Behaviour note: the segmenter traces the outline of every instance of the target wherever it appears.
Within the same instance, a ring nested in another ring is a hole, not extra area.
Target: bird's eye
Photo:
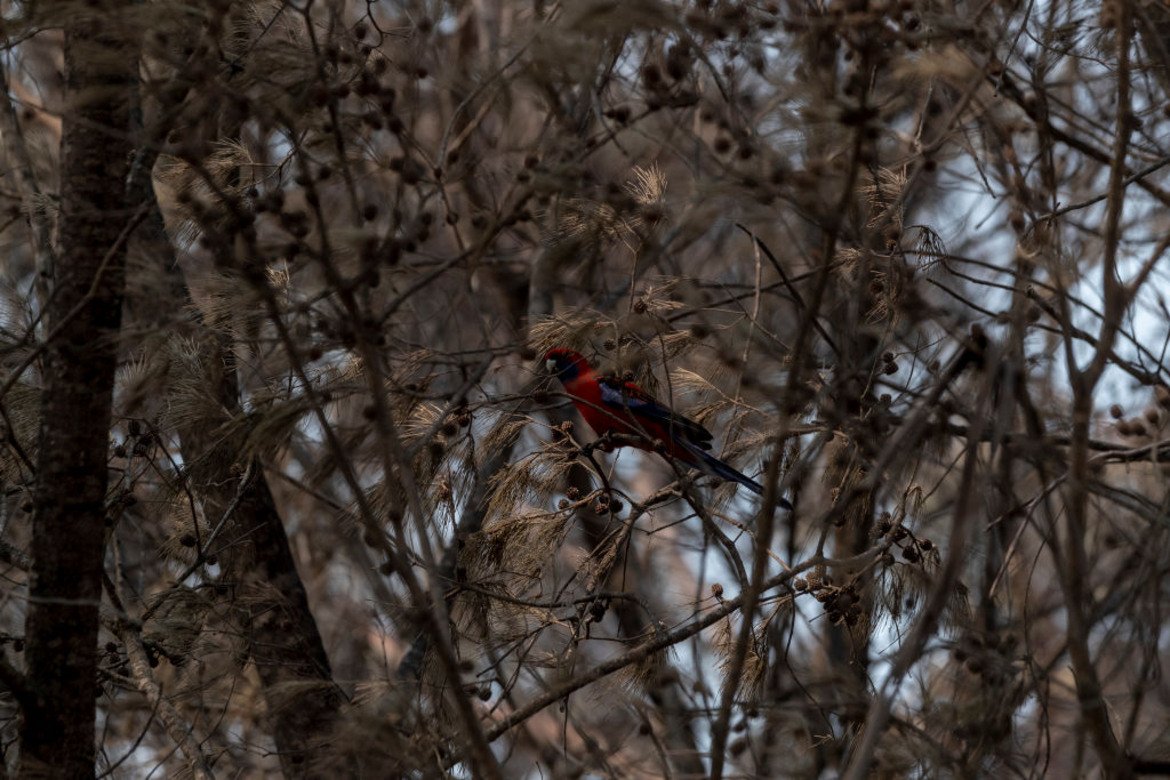
[[[545,362],[545,368],[548,373],[557,373],[557,361],[554,359],[547,359]]]

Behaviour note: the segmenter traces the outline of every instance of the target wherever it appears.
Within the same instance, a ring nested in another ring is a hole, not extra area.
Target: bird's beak
[[[552,359],[546,360],[544,365],[546,370],[549,374],[553,374],[557,373],[557,366],[556,361]]]

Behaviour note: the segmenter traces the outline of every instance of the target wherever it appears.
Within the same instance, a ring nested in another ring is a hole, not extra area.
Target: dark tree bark
[[[25,709],[22,736],[22,773],[63,778],[93,777],[95,754],[95,691],[102,575],[108,444],[124,281],[125,244],[122,234],[131,219],[123,186],[131,147],[128,133],[129,91],[135,75],[136,57],[128,56],[121,32],[130,26],[111,22],[122,6],[107,2],[89,18],[78,18],[76,8],[65,28],[65,109],[61,150],[60,264],[52,271],[52,293],[47,308],[48,343],[44,353],[41,427],[32,539],[33,565],[26,627],[28,676],[31,698]]]
[[[297,571],[289,543],[266,480],[258,473],[244,488],[232,527],[237,533],[228,574],[240,588],[238,605],[246,628],[249,651],[263,685],[271,730],[285,778],[320,776],[321,767],[308,763],[310,756],[318,760],[329,755],[320,746],[329,742],[343,696],[333,681],[331,669],[318,628],[309,609],[306,591]]]
[[[321,758],[320,744],[329,740],[343,697],[333,681],[330,664],[269,485],[258,461],[241,460],[237,441],[219,438],[210,425],[179,428],[182,456],[208,523],[224,526],[211,548],[202,552],[219,557],[236,621],[244,635],[247,653],[256,666],[268,709],[268,722],[285,778],[318,776],[308,757]],[[196,321],[191,334],[200,346],[209,388],[226,414],[239,410],[239,391],[231,343]],[[139,248],[158,258],[168,258],[176,310],[191,302],[155,203],[151,202],[151,213],[136,237]],[[143,316],[162,316],[163,306],[150,313],[151,302],[143,301]],[[154,199],[149,190],[142,197]]]
[[[333,680],[330,664],[269,485],[258,461],[242,459],[237,441],[219,438],[209,425],[180,427],[181,453],[207,522],[224,525],[215,543],[202,553],[220,558],[237,623],[243,633],[248,655],[256,666],[268,710],[268,723],[285,778],[320,776],[322,769],[307,762],[310,756],[321,761],[320,744],[329,740],[343,697]],[[146,175],[132,179],[132,197],[146,205],[145,219],[134,235],[134,249],[144,257],[165,265],[166,293],[161,299],[133,299],[128,302],[132,315],[147,331],[178,327],[199,344],[208,390],[225,414],[238,413],[240,392],[232,342],[199,320],[175,315],[193,307],[189,287],[175,255],[149,175],[157,159],[157,149],[151,143],[137,163]],[[159,143],[173,127],[183,104],[200,86],[179,77],[162,93],[154,119],[143,132]],[[225,130],[210,116],[207,123],[216,129],[205,142],[239,136],[239,122]]]
[[[326,770],[308,761],[311,756],[318,762],[329,753],[319,748],[329,741],[343,696],[333,681],[330,665],[271,492],[258,461],[241,462],[233,442],[209,435],[207,429],[181,429],[183,455],[208,522],[224,527],[210,551],[220,558],[237,622],[244,634],[247,651],[258,672],[268,710],[268,722],[285,778],[319,776]],[[238,409],[238,391],[230,348],[217,336],[206,331],[201,335],[209,377],[219,372],[218,399],[224,409]]]

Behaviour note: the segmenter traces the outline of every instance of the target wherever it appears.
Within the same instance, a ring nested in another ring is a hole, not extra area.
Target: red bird
[[[764,491],[760,484],[710,453],[712,434],[701,425],[668,409],[634,383],[597,375],[586,359],[577,352],[562,348],[553,348],[544,355],[546,370],[559,379],[582,417],[598,435],[617,434],[637,440],[628,444],[644,450],[656,450],[656,442],[661,442],[663,454],[709,475],[736,482],[759,494]],[[790,502],[780,497],[779,504],[786,509],[792,509]]]

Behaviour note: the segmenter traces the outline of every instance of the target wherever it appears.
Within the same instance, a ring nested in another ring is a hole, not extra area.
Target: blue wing
[[[660,403],[632,382],[623,382],[610,377],[599,378],[602,402],[606,405],[661,424],[674,434],[703,450],[709,450],[711,446],[712,434],[704,427],[696,422],[674,412]]]
[[[763,494],[763,487],[755,480],[743,474],[730,465],[710,454],[712,435],[705,427],[668,409],[632,382],[623,382],[611,377],[602,377],[597,381],[600,387],[602,404],[624,414],[654,422],[670,430],[678,445],[686,454],[676,451],[675,457],[698,468],[705,473],[725,480],[737,482],[757,494]],[[779,507],[785,510],[792,510],[792,504],[782,496],[776,498]]]

